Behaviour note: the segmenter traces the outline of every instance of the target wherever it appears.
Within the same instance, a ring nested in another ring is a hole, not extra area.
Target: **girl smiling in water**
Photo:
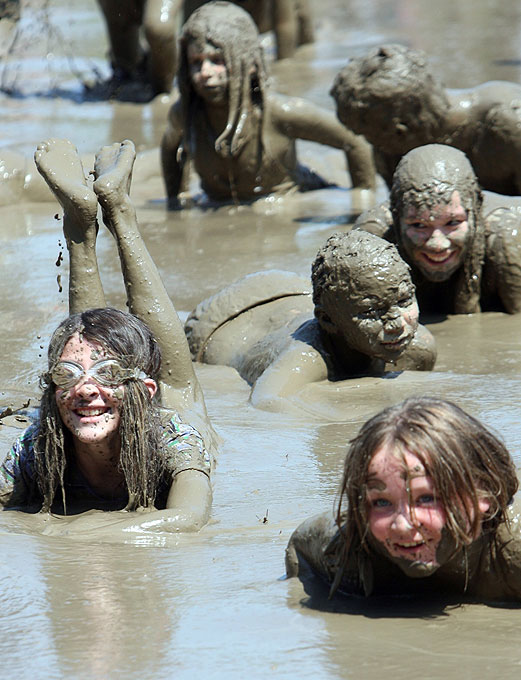
[[[121,530],[195,531],[207,522],[212,501],[210,448],[213,431],[208,421],[200,386],[194,373],[184,331],[153,262],[141,238],[129,192],[135,153],[134,145],[129,140],[102,148],[96,157],[93,186],[89,185],[76,150],[67,140],[51,140],[40,145],[34,157],[38,169],[64,209],[63,227],[70,258],[69,289],[69,317],[58,326],[49,343],[47,372],[42,376],[43,392],[39,419],[18,438],[0,468],[0,505],[34,512],[41,509],[62,515],[94,510],[145,510],[149,513],[107,513],[110,523]],[[97,212],[101,205],[104,222],[117,242],[131,314],[107,307],[96,260]],[[195,420],[203,436],[183,419]]]
[[[462,595],[489,600],[521,600],[521,544],[517,519],[519,514],[512,502],[518,483],[513,462],[504,445],[478,421],[451,402],[434,398],[423,397],[409,399],[379,413],[366,423],[352,442],[346,458],[339,500],[334,519],[329,513],[306,520],[292,535],[287,550],[286,565],[288,576],[297,575],[304,562],[331,585],[331,594],[338,589],[348,594],[369,595],[409,594]]]

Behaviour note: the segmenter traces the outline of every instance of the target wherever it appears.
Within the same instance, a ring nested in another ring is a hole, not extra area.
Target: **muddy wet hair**
[[[482,213],[482,193],[472,166],[464,153],[456,148],[439,144],[431,144],[412,149],[400,161],[393,176],[390,198],[390,207],[393,218],[394,239],[403,257],[407,259],[401,243],[400,219],[411,205],[419,211],[430,210],[441,203],[449,204],[455,190],[459,192],[462,207],[467,213],[469,229],[468,246],[464,260],[460,269],[456,274],[453,313],[472,313],[478,311],[481,294],[482,271],[485,251],[485,232]],[[414,277],[421,277],[411,262]]]
[[[185,132],[184,149],[190,150],[193,133],[192,126],[200,101],[192,86],[187,53],[190,42],[209,43],[222,51],[229,78],[228,104],[229,108],[227,125],[215,142],[215,152],[223,157],[236,156],[247,141],[248,120],[253,116],[255,107],[262,117],[265,96],[266,80],[266,73],[262,49],[257,28],[250,14],[242,8],[228,2],[214,1],[205,4],[193,12],[183,27],[180,42],[180,58],[178,70],[178,82],[181,95],[181,103],[183,126]]]
[[[425,53],[396,44],[387,44],[373,49],[366,55],[351,60],[336,76],[330,93],[336,101],[337,114],[341,122],[358,134],[364,134],[371,143],[389,153],[403,154],[414,146],[439,139],[441,119],[449,108],[449,101],[443,86],[430,71]],[[415,144],[409,140],[417,138]]]
[[[41,400],[39,433],[35,443],[35,476],[38,488],[43,498],[43,510],[48,511],[52,507],[56,491],[60,488],[64,513],[66,509],[64,481],[67,458],[73,450],[73,437],[64,425],[56,405],[55,388],[49,372],[59,359],[66,344],[73,334],[77,333],[88,341],[99,343],[111,357],[117,358],[123,366],[140,369],[157,382],[161,363],[161,351],[150,330],[140,319],[128,313],[112,308],[99,308],[72,315],[63,321],[54,332],[48,348],[48,361],[49,371],[42,376],[41,381],[43,392]],[[119,464],[124,475],[129,496],[127,509],[153,506],[156,491],[165,471],[158,392],[152,401],[148,389],[141,379],[131,379],[126,382],[121,409],[120,435],[121,447]]]
[[[411,451],[420,459],[428,475],[433,479],[435,491],[446,512],[446,530],[452,539],[455,553],[467,545],[482,532],[489,538],[490,549],[499,550],[496,540],[497,528],[507,521],[507,508],[518,488],[518,481],[514,464],[508,451],[500,439],[477,420],[453,403],[442,399],[427,397],[412,397],[379,413],[365,423],[356,437],[352,440],[346,457],[337,508],[336,519],[341,536],[336,557],[337,571],[333,585],[334,591],[346,571],[355,579],[365,555],[369,552],[368,538],[367,478],[369,465],[375,453],[384,445],[392,446],[399,456]],[[490,502],[490,508],[483,516],[479,509],[479,500],[484,498]]]
[[[395,245],[373,234],[360,230],[354,230],[347,233],[338,232],[332,235],[318,252],[312,266],[313,301],[315,305],[315,314],[319,310],[323,310],[330,316],[330,312],[336,308],[335,300],[339,297],[349,297],[354,294],[359,295],[363,292],[358,287],[359,273],[370,268],[387,270],[391,267],[399,266],[406,275],[410,268],[400,256]]]

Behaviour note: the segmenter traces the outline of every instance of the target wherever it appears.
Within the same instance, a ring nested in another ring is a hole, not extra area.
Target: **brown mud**
[[[313,385],[292,399],[292,413],[265,413],[248,404],[249,388],[230,367],[198,366],[198,373],[212,420],[224,440],[217,470],[211,523],[197,535],[182,536],[136,534],[114,537],[98,515],[82,516],[82,524],[15,513],[0,513],[3,674],[17,679],[69,677],[100,679],[124,674],[129,680],[204,677],[260,680],[267,677],[377,680],[383,674],[428,676],[434,680],[491,675],[517,679],[521,655],[516,643],[521,617],[520,610],[472,604],[454,608],[440,602],[328,600],[320,586],[306,594],[299,580],[278,581],[284,570],[284,550],[291,532],[304,518],[332,507],[347,441],[365,419],[384,406],[416,393],[448,396],[503,435],[517,462],[521,463],[521,429],[519,425],[519,382],[521,374],[521,317],[490,313],[459,316],[428,325],[439,345],[436,371]],[[159,177],[132,189],[142,233],[178,310],[191,311],[198,302],[244,274],[273,268],[293,271],[309,279],[309,263],[328,236],[355,218],[365,198],[347,190],[325,190],[287,201],[265,199],[255,206],[166,214]],[[494,79],[521,81],[521,9],[507,2],[492,9],[486,1],[379,0],[375,2],[327,0],[316,24],[316,41],[273,69],[277,90],[325,104],[332,79],[348,58],[384,41],[403,41],[428,52],[448,87]],[[17,200],[12,207],[2,207],[0,309],[2,315],[0,369],[2,406],[38,398],[37,382],[50,332],[67,313],[67,259],[59,261],[64,248],[59,205],[48,202],[21,205]],[[157,148],[162,132],[154,105],[77,103],[71,98],[3,97],[2,143],[30,157],[39,142],[52,136],[69,138],[84,153],[123,138],[133,138],[139,150]],[[79,53],[104,69],[106,48],[102,20],[95,1],[60,3],[56,19]],[[123,307],[125,297],[112,236],[102,231],[98,246],[101,274],[109,303]],[[21,64],[25,87],[33,91],[47,82],[41,45],[34,43]],[[342,176],[343,164],[333,151],[302,145],[300,156],[318,171],[327,166]],[[0,435],[4,451],[24,424],[19,413],[2,420]],[[77,81],[57,55],[55,69],[66,92],[77,90]],[[376,200],[387,198],[381,185]]]

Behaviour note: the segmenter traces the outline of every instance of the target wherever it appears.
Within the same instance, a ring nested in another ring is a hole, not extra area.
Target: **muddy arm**
[[[336,532],[336,526],[331,512],[326,512],[312,517],[304,521],[293,533],[288,544],[285,557],[286,573],[288,578],[298,576],[301,570],[301,564],[302,558],[310,566],[312,570],[321,576],[328,578],[328,574],[324,558],[325,550]]]
[[[253,406],[267,410],[279,410],[284,407],[282,403],[286,397],[298,392],[308,384],[322,380],[327,379],[327,368],[323,358],[314,348],[304,342],[294,341],[262,374],[257,380],[252,390],[251,399]]]
[[[504,306],[506,312],[512,314],[521,312],[521,217],[516,211],[502,208],[492,212],[486,219],[486,260],[484,274],[485,279],[497,292]]]
[[[389,205],[389,201],[386,201],[374,208],[366,210],[358,217],[353,226],[353,229],[359,229],[368,232],[392,242],[394,242],[393,225],[393,220]]]
[[[181,145],[183,133],[177,102],[171,108],[169,113],[167,126],[161,142],[161,163],[165,188],[167,196],[168,208],[172,210],[182,207],[178,197],[183,187],[185,176],[185,168],[186,156],[185,152],[181,150]]]
[[[209,478],[203,473],[196,470],[187,470],[176,475],[168,497],[166,509],[142,513],[108,513],[116,518],[107,528],[111,534],[115,531],[132,532],[187,532],[198,531],[207,523],[210,513],[212,498],[212,493]],[[95,535],[100,536],[106,527],[102,526],[96,529]]]
[[[280,95],[275,95],[270,98],[270,105],[274,123],[283,134],[292,139],[302,139],[330,146],[345,151],[353,187],[374,189],[376,181],[376,173],[371,145],[362,137],[356,135],[341,124],[333,113],[303,99],[284,97]]]

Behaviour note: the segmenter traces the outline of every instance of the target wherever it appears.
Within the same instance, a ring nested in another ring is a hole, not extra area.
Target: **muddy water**
[[[320,589],[307,594],[298,580],[283,581],[283,551],[291,530],[305,517],[332,506],[347,440],[367,417],[380,408],[412,394],[426,393],[451,397],[500,432],[521,464],[521,439],[519,389],[521,370],[521,317],[491,314],[453,318],[429,325],[440,345],[436,372],[311,386],[288,403],[288,413],[272,414],[255,410],[248,404],[248,388],[230,368],[202,367],[199,373],[213,420],[224,441],[215,479],[215,499],[212,522],[196,536],[138,536],[108,540],[96,532],[98,519],[87,516],[65,536],[48,535],[67,531],[65,523],[14,513],[0,513],[0,587],[3,676],[21,678],[166,678],[379,678],[382,673],[440,678],[519,677],[521,655],[517,641],[521,615],[517,609],[353,601],[326,602]],[[163,209],[161,181],[154,179],[133,189],[143,233],[178,309],[185,312],[227,282],[256,269],[281,267],[307,275],[312,257],[329,233],[351,221],[368,196],[353,196],[347,189],[322,192],[299,201],[265,201],[256,206],[168,216]],[[515,3],[491,3],[485,0],[410,1],[322,0],[328,14],[317,18],[317,45],[302,50],[295,62],[276,64],[275,81],[279,89],[326,102],[330,82],[347,57],[383,40],[398,40],[429,50],[447,86],[465,86],[496,77],[519,81],[521,10]],[[55,265],[62,247],[56,205],[40,203],[0,209],[1,404],[37,397],[37,375],[43,366],[42,349],[51,330],[67,312],[66,294],[59,291],[58,275],[66,285],[67,264]],[[2,142],[30,152],[40,139],[53,135],[68,136],[83,152],[128,135],[143,149],[154,147],[161,135],[161,116],[166,105],[142,106],[74,102],[79,88],[58,45],[48,60],[41,42],[28,41],[19,57],[25,91],[15,98],[2,97]],[[58,1],[50,19],[70,41],[80,69],[104,68],[104,31],[94,1]],[[110,237],[101,233],[99,247],[102,274],[110,303],[123,305],[123,290]],[[332,152],[302,145],[302,153],[308,163],[342,177],[342,159]],[[13,419],[0,430],[1,447],[5,450],[21,424]],[[53,78],[62,90],[62,100],[33,95],[53,86]]]

